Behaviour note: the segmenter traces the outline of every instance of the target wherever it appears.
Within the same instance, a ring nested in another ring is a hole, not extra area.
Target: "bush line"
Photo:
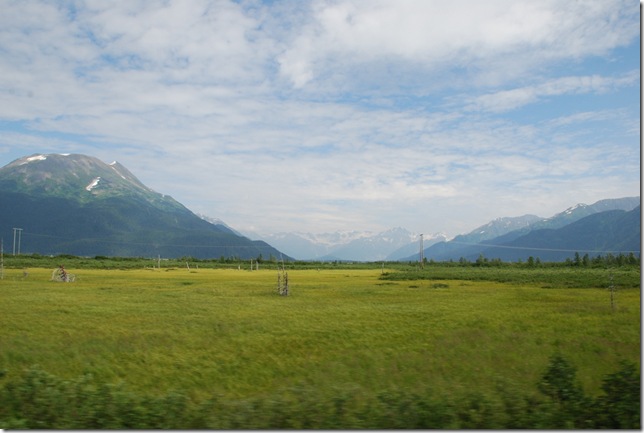
[[[233,400],[215,396],[200,402],[192,401],[182,392],[170,392],[161,396],[142,396],[123,384],[98,383],[89,374],[67,381],[35,367],[10,380],[4,371],[0,384],[0,428],[7,429],[355,429],[403,429],[408,428],[431,429],[517,429],[522,428],[545,429],[640,429],[640,375],[635,364],[623,361],[618,371],[604,377],[602,388],[603,394],[595,398],[586,395],[576,380],[575,368],[559,354],[554,354],[533,393],[522,392],[506,384],[498,387],[495,395],[469,394],[447,396],[428,390],[417,392],[394,389],[368,394],[363,390],[347,387],[324,391],[303,388],[293,388],[265,396]]]

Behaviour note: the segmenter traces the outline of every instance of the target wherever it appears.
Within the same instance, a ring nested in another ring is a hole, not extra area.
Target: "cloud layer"
[[[152,188],[172,195],[194,211],[221,218],[238,229],[258,231],[384,229],[398,225],[422,232],[444,231],[452,235],[471,229],[495,217],[534,213],[547,216],[577,202],[639,194],[639,5],[626,1],[569,2],[551,1],[323,1],[243,2],[182,0],[176,1],[4,2],[0,19],[0,154],[4,163],[29,153],[74,152],[120,161]]]

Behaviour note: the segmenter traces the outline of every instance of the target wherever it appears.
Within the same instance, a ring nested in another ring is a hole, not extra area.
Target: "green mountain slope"
[[[534,230],[527,234],[497,247],[491,247],[480,251],[484,256],[490,258],[500,258],[507,261],[525,260],[530,256],[548,261],[559,261],[574,257],[575,253],[586,254],[593,257],[598,255],[628,253],[633,252],[636,256],[640,256],[641,246],[641,218],[640,205],[631,211],[613,210],[595,213],[574,222],[558,229],[540,229]],[[476,260],[475,256],[469,256],[468,259]]]
[[[613,210],[630,211],[639,206],[640,197],[626,197],[622,198],[601,200],[591,205],[579,204],[548,218],[539,219],[496,237],[482,237],[481,232],[491,224],[480,227],[469,234],[456,236],[452,241],[438,243],[424,250],[424,257],[438,261],[453,260],[458,260],[462,257],[468,259],[476,259],[481,254],[490,258],[501,258],[505,260],[514,260],[526,258],[530,256],[536,257],[535,251],[525,254],[519,250],[512,252],[507,246],[502,253],[497,247],[494,251],[490,245],[503,245],[512,246],[514,241],[525,236],[532,235],[527,239],[535,239],[549,230],[556,230],[565,227],[586,217]],[[570,236],[566,241],[571,243],[560,247],[546,246],[546,239],[537,242],[545,248],[579,249],[583,247]],[[631,250],[631,248],[621,248],[619,239],[612,239],[603,250]],[[540,255],[542,259],[555,260],[564,260],[569,254],[562,254]],[[638,225],[627,225],[627,230],[639,232],[639,222]],[[407,258],[407,260],[416,260],[418,255]],[[522,248],[520,242],[515,245],[517,249]],[[630,236],[634,234],[630,233],[622,233],[623,236]],[[494,221],[503,221],[507,219],[501,218]],[[549,237],[547,242],[553,242]]]
[[[105,255],[109,256],[178,257],[214,258],[225,257],[255,258],[261,255],[265,258],[285,256],[264,242],[253,241],[238,235],[222,225],[214,225],[198,217],[174,199],[149,189],[124,167],[118,163],[106,164],[97,159],[83,155],[33,155],[15,161],[0,169],[0,233],[6,244],[13,239],[12,228],[22,228],[20,251],[44,254]]]

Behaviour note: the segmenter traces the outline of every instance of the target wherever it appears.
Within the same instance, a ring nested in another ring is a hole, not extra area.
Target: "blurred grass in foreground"
[[[271,270],[200,269],[190,268],[123,270],[67,269],[77,275],[76,283],[50,282],[51,269],[6,270],[0,283],[0,368],[3,372],[1,400],[18,402],[0,409],[0,427],[57,428],[327,428],[522,428],[583,428],[576,417],[560,415],[561,405],[536,387],[553,353],[559,353],[575,367],[579,385],[595,405],[605,395],[604,380],[629,362],[639,371],[640,337],[640,289],[618,288],[616,308],[612,310],[606,285],[577,289],[516,274],[519,280],[508,283],[469,278],[441,278],[434,267],[417,274],[421,279],[397,281],[375,269],[289,270],[291,296],[276,295],[276,273]],[[73,424],[70,413],[88,424]],[[560,282],[570,275],[560,274]]]

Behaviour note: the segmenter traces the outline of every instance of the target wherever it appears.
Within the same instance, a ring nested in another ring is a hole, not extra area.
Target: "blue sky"
[[[575,204],[640,194],[640,4],[632,1],[480,1],[476,0],[254,1],[0,1],[0,166],[33,153],[80,153],[123,164],[152,189],[170,195],[195,212],[220,218],[238,230],[263,234],[290,231],[319,233],[341,230],[382,231],[399,226],[418,233],[463,234],[497,217],[531,214],[547,217]]]

